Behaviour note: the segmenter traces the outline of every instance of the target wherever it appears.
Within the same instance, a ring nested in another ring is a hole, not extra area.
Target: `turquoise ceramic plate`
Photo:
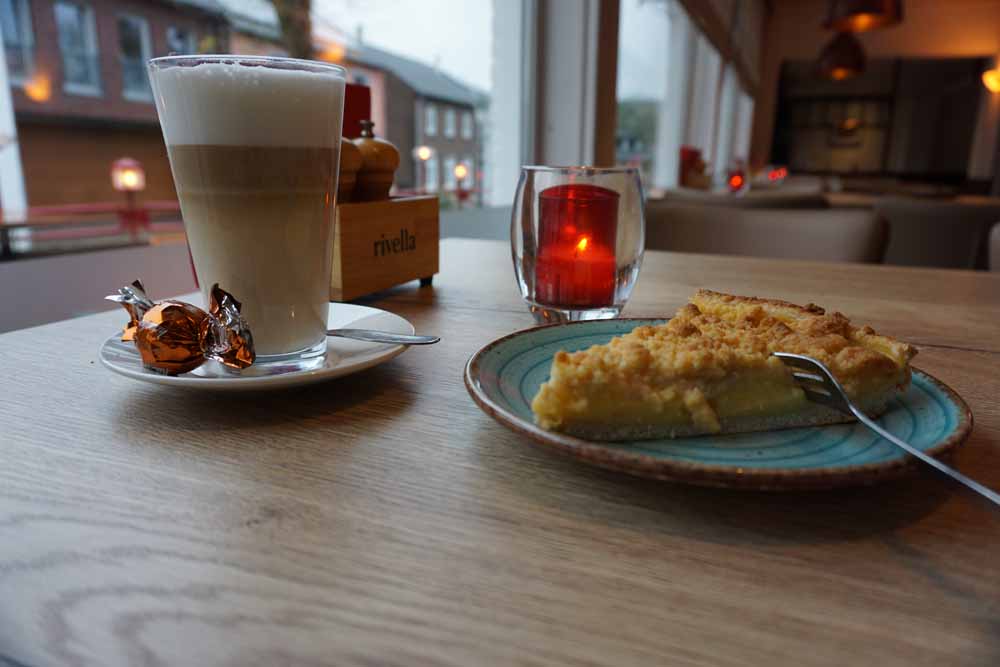
[[[858,423],[734,435],[610,443],[593,442],[544,430],[534,425],[530,404],[539,387],[547,379],[554,353],[562,349],[574,351],[605,342],[642,324],[658,324],[663,320],[619,319],[540,327],[511,334],[484,347],[469,360],[465,373],[466,386],[478,405],[501,423],[541,443],[593,464],[642,476],[708,485],[765,489],[825,488],[872,483],[905,473],[915,465],[902,452]],[[924,372],[915,370],[910,388],[895,400],[879,421],[888,430],[937,457],[961,443],[972,429],[972,415],[963,400],[950,388]]]

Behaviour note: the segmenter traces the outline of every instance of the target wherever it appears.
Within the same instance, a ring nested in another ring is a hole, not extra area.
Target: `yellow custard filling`
[[[827,364],[854,399],[906,383],[910,377],[908,363],[915,351],[909,346],[865,328],[856,328],[840,313],[829,314],[815,306],[800,307],[784,302],[733,296],[701,290],[667,324],[641,327],[606,344],[573,353],[556,353],[549,380],[543,384],[532,404],[537,423],[548,429],[561,430],[573,425],[602,424],[696,426],[704,432],[719,432],[721,419],[792,414],[808,403],[786,367],[770,353],[780,351],[807,354]]]

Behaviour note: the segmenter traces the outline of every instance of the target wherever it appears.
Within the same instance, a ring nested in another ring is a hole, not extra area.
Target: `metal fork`
[[[851,402],[843,388],[827,367],[816,359],[803,355],[777,352],[773,354],[785,364],[793,368],[793,375],[809,400],[855,417],[859,421],[885,439],[922,461],[1000,506],[1000,494],[967,477],[956,470],[891,434],[882,428]]]

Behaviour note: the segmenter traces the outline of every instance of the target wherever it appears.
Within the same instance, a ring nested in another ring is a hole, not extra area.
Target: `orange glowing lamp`
[[[421,145],[413,148],[413,153],[414,157],[422,162],[427,162],[434,154],[434,150],[430,147],[425,145]]]
[[[1000,69],[995,68],[984,71],[982,74],[982,81],[985,87],[992,93],[1000,93]]]
[[[729,189],[733,192],[737,192],[741,190],[745,183],[745,179],[743,175],[739,173],[734,173],[729,176],[728,181],[728,185]]]
[[[52,88],[50,78],[39,71],[29,79],[23,83],[23,90],[26,96],[34,102],[43,103],[47,102],[52,96]]]
[[[121,192],[132,193],[139,192],[145,189],[146,182],[144,169],[138,161],[132,158],[124,157],[116,160],[112,163],[111,174],[112,185],[115,190]]]
[[[460,181],[464,180],[468,175],[468,167],[463,163],[458,163],[454,168],[454,174],[457,180]]]

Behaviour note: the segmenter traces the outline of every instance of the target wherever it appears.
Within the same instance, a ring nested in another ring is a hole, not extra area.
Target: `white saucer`
[[[315,369],[293,370],[252,366],[242,372],[230,370],[216,362],[210,361],[190,372],[176,376],[163,375],[144,368],[139,354],[132,342],[121,342],[119,333],[107,339],[100,348],[99,359],[110,370],[130,378],[162,385],[210,390],[239,391],[294,387],[319,382],[355,373],[388,361],[403,352],[407,346],[365,342],[331,337],[327,338],[327,353],[323,364]],[[331,303],[328,318],[328,328],[363,328],[402,334],[414,334],[414,328],[405,318],[379,309],[351,304]]]

